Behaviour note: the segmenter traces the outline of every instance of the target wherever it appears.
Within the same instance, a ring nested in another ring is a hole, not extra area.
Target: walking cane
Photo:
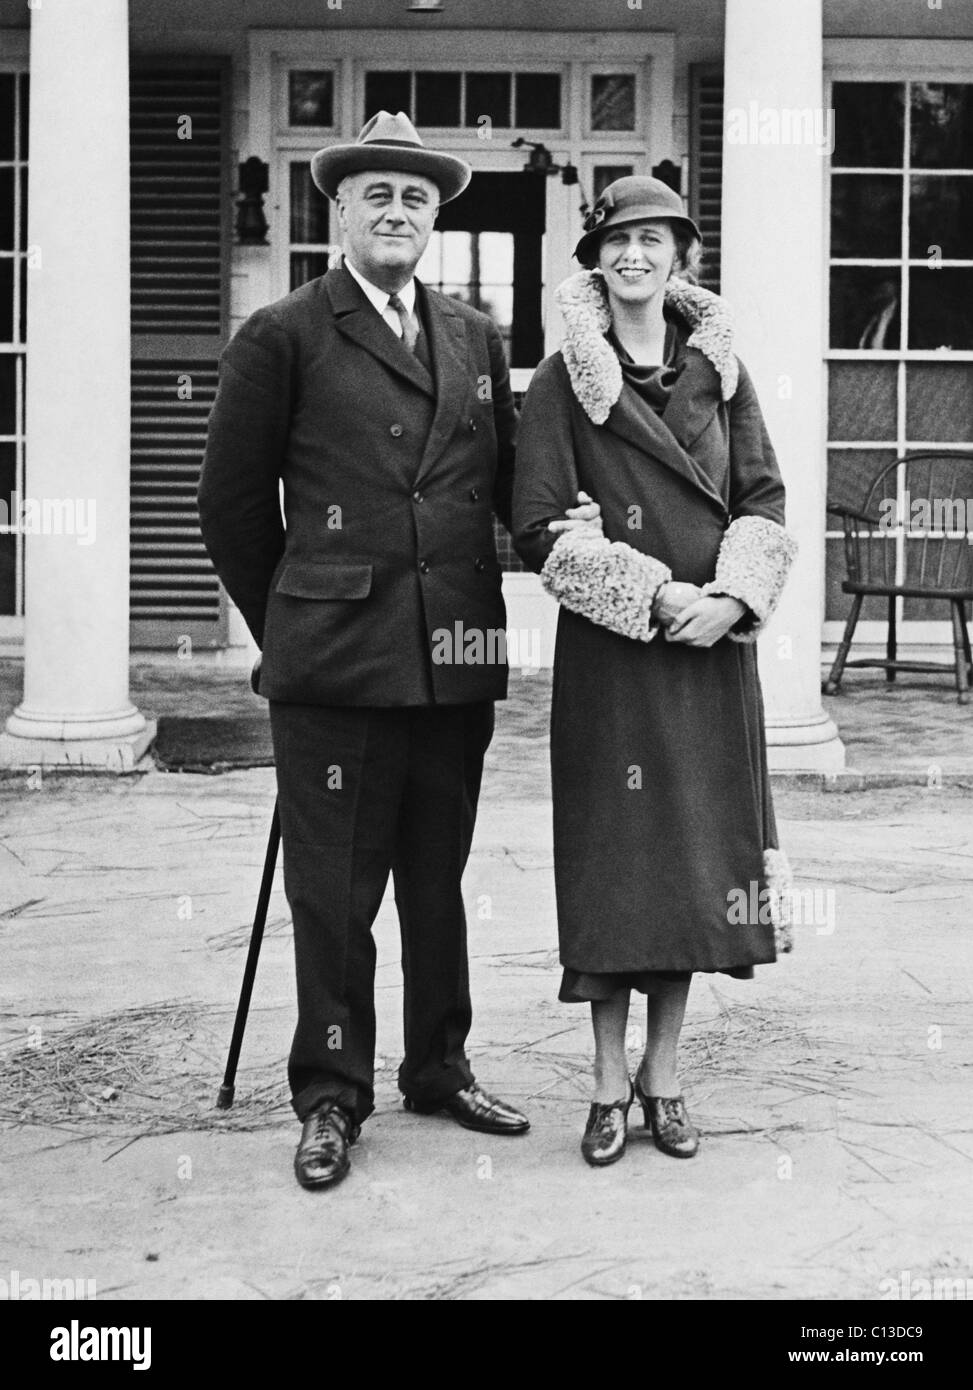
[[[217,1109],[229,1109],[234,1102],[235,1077],[244,1035],[273,882],[281,836],[279,802],[275,801],[262,876],[253,923],[249,947],[223,1081],[218,1094]]]

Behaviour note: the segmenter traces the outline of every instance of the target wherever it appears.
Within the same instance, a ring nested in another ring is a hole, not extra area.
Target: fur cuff
[[[791,953],[794,944],[791,912],[792,874],[785,851],[777,848],[767,848],[763,852],[764,873],[770,900],[771,918],[774,930],[775,951],[779,954]]]
[[[750,611],[728,635],[735,641],[754,642],[775,610],[797,550],[797,543],[784,527],[766,518],[755,516],[743,516],[734,520],[724,534],[717,558],[715,578],[703,587],[703,594],[728,595],[744,603]]]
[[[659,561],[622,542],[609,542],[605,537],[580,529],[562,533],[541,570],[542,586],[566,608],[620,635],[645,642],[650,641],[658,632],[658,624],[652,617],[652,605],[660,585],[672,579],[671,570]]]

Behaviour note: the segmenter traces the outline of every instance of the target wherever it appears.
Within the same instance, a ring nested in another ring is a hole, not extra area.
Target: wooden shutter
[[[696,64],[691,66],[690,157],[690,212],[698,224],[703,235],[704,247],[700,283],[716,293],[720,290],[721,266],[722,157],[723,145],[723,73],[721,64]]]
[[[195,645],[218,646],[225,642],[225,600],[204,548],[198,524],[196,493],[209,413],[215,395],[218,356],[227,339],[227,264],[230,239],[227,167],[227,67],[217,59],[134,59],[131,80],[132,385],[130,602],[133,646],[171,648],[187,635]]]

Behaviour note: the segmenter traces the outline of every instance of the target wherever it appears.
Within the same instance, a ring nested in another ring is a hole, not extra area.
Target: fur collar
[[[621,364],[605,336],[611,324],[607,293],[601,271],[581,271],[569,277],[558,288],[555,296],[567,327],[561,350],[576,398],[594,424],[603,424],[621,394],[623,382]],[[677,278],[669,281],[665,290],[665,303],[676,311],[693,329],[686,345],[695,348],[707,358],[719,373],[723,400],[729,400],[737,389],[738,363],[732,349],[732,329],[726,301],[710,291]]]

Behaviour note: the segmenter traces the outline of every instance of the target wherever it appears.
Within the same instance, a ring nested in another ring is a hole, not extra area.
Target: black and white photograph
[[[0,0],[0,1289],[5,1335],[40,1367],[74,1360],[175,1377],[195,1305],[306,1302],[648,1302],[667,1305],[663,1367],[702,1367],[721,1333],[776,1373],[803,1362],[936,1365],[973,1289],[973,647],[973,4],[968,0]],[[272,1315],[230,1310],[234,1356]]]

